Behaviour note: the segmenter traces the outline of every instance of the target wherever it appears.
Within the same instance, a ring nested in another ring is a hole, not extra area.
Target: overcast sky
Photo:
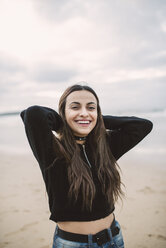
[[[166,0],[156,0],[67,0],[0,0],[0,112],[9,111],[18,111],[30,105],[37,104],[50,106],[56,109],[60,95],[70,85],[83,81],[94,88],[99,96],[101,103],[104,112],[129,110],[133,111],[142,111],[161,110],[166,109]]]

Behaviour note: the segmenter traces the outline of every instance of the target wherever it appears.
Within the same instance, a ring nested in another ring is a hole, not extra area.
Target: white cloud
[[[63,92],[61,91],[38,91],[36,94],[36,96],[41,97],[48,97],[55,98],[55,96],[58,98],[60,98]]]
[[[130,94],[135,91],[131,87],[130,81],[136,86],[138,94],[142,92],[142,88],[136,83],[140,80],[153,84],[157,81],[162,81],[166,75],[165,60],[165,28],[166,18],[164,14],[165,5],[163,1],[107,1],[89,1],[73,0],[69,1],[45,0],[15,0],[11,1],[1,1],[0,12],[0,27],[1,33],[0,54],[3,55],[0,61],[1,90],[4,97],[0,109],[10,108],[9,99],[12,99],[12,108],[29,103],[35,102],[51,104],[51,99],[55,94],[51,92],[64,90],[67,86],[80,81],[85,81],[98,89],[102,86],[103,94],[107,95],[107,91],[111,84],[118,84],[114,94],[118,94],[121,88],[126,94],[124,85],[128,87],[126,91]],[[126,107],[132,103],[128,101],[125,106]],[[150,97],[149,101],[154,101]]]
[[[164,32],[166,32],[166,22],[162,23],[161,24],[161,30]]]

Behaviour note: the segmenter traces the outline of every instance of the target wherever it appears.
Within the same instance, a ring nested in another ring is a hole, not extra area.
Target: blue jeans
[[[93,243],[92,239],[92,235],[90,233],[88,236],[88,243],[82,243],[70,241],[66,240],[61,238],[57,236],[58,224],[56,227],[54,236],[53,240],[53,244],[52,248],[124,248],[124,243],[121,229],[119,224],[118,221],[115,220],[115,226],[120,228],[119,234],[115,235],[117,236],[112,237],[112,234],[110,228],[107,229],[110,239],[110,241],[100,246],[96,243]]]

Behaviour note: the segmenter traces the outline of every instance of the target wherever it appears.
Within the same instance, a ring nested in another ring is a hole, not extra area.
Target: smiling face
[[[94,95],[90,92],[86,90],[82,90],[78,91],[75,91],[68,95],[66,99],[65,114],[66,120],[68,124],[73,131],[74,135],[82,137],[86,136],[92,131],[96,124],[97,120],[97,101]]]

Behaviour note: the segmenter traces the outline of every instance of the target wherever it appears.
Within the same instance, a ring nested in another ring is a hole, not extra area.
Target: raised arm
[[[106,128],[110,130],[109,135],[109,142],[111,150],[116,160],[117,160],[124,154],[132,148],[137,144],[151,131],[153,126],[152,122],[146,119],[144,119],[136,117],[127,117],[121,116],[123,117],[111,116],[103,116],[104,123]]]
[[[55,157],[54,151],[53,148],[53,141],[54,137],[52,131],[52,130],[57,131],[60,127],[62,125],[62,121],[61,118],[57,112],[50,108],[39,106],[32,106],[27,109],[21,112],[21,117],[24,123],[25,127],[26,134],[31,148],[35,157],[39,163],[40,166],[42,170],[48,166],[52,163]]]

